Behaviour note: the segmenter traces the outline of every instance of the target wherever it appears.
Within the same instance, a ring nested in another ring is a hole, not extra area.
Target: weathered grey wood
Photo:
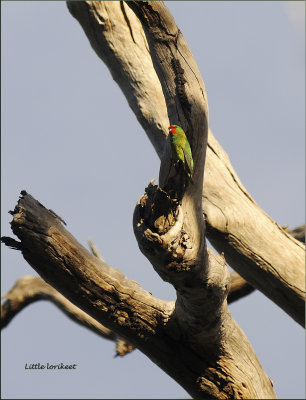
[[[112,309],[114,322],[109,320],[109,324],[119,324],[125,331],[124,305],[127,298],[132,300],[130,304],[134,304],[135,309],[132,308],[134,329],[137,331],[146,330],[155,318],[167,318],[167,314],[173,307],[173,303],[159,300],[155,298],[148,292],[142,289],[137,282],[129,280],[117,269],[110,266],[93,255],[74,238],[65,228],[58,217],[23,190],[18,203],[13,212],[12,231],[20,239],[19,248],[27,261],[43,278],[68,299],[73,295],[80,300],[81,308],[86,312],[90,308],[90,313],[95,319],[95,315],[108,314]],[[139,307],[148,314],[148,320],[137,318],[137,309]],[[114,300],[111,295],[115,291],[118,297]],[[146,304],[149,308],[146,311]]]
[[[224,252],[226,260],[235,270],[253,286],[261,291],[304,327],[305,321],[305,246],[286,232],[264,212],[260,208],[245,189],[231,165],[227,155],[212,135],[208,147],[212,149],[211,157],[207,159],[205,174],[205,187],[203,193],[203,205],[204,215],[207,222],[207,234],[210,241],[219,252]]]
[[[46,300],[50,301],[66,314],[70,318],[76,322],[100,335],[106,339],[119,341],[116,334],[96,321],[86,313],[78,308],[57,291],[56,289],[45,282],[41,277],[33,276],[24,276],[19,278],[9,291],[1,296],[2,301],[1,304],[1,329],[7,327],[14,317],[26,307],[37,301]],[[249,284],[235,272],[230,275],[231,281],[228,299],[228,303],[236,300],[250,293]],[[1,241],[9,246],[13,242],[2,237]],[[125,348],[132,345],[125,343]],[[121,346],[124,344],[121,340]],[[120,353],[119,355],[124,355]]]
[[[241,183],[226,154],[209,130],[205,169],[205,177],[202,202],[207,229],[207,237],[220,252],[224,252],[226,261],[253,286],[260,290],[303,326],[305,318],[304,307],[305,297],[304,246],[293,239],[260,209]],[[131,107],[155,148],[160,158],[164,161],[163,155],[166,147],[167,128],[169,124],[168,112],[162,88],[154,68],[143,28],[139,20],[127,5],[114,2],[68,2],[68,7],[73,16],[79,21],[98,56],[105,62],[127,99]],[[159,9],[158,13],[163,14],[165,9]],[[190,71],[188,67],[183,66],[185,72]],[[184,75],[189,81],[189,75]],[[192,84],[188,81],[185,86]],[[169,96],[167,100],[171,103]]]
[[[130,280],[119,271],[103,262],[91,254],[82,246],[75,239],[64,227],[56,214],[47,209],[31,196],[24,191],[13,212],[12,230],[20,240],[16,245],[30,265],[49,283],[70,301],[100,323],[136,346],[154,362],[175,379],[195,398],[276,398],[270,383],[244,334],[231,317],[226,307],[226,300],[221,307],[223,319],[220,329],[219,341],[204,333],[213,331],[216,327],[208,327],[206,332],[202,330],[203,323],[199,324],[198,335],[195,326],[191,335],[183,329],[187,321],[181,321],[174,303],[159,300],[143,289],[135,282]],[[212,269],[220,272],[220,276],[224,275],[224,259],[211,253],[209,257]],[[211,277],[211,297],[218,295],[215,277]],[[210,304],[209,293],[207,293],[207,304]],[[12,241],[4,240],[10,245]]]
[[[46,300],[51,302],[61,310],[68,317],[75,322],[85,327],[105,339],[116,342],[116,355],[123,356],[132,351],[134,347],[119,337],[112,331],[101,324],[79,308],[73,304],[53,287],[48,284],[39,276],[23,276],[17,280],[13,287],[6,293],[2,296],[3,302],[1,302],[1,329],[5,328],[11,321],[14,317],[26,307],[37,301]]]
[[[80,23],[89,39],[90,44],[99,57],[103,60],[109,69],[113,78],[123,91],[131,108],[150,139],[160,157],[163,155],[166,129],[169,125],[166,111],[166,105],[159,80],[153,67],[146,38],[141,24],[138,19],[125,3],[108,1],[102,2],[97,1],[85,2],[68,2],[67,5],[70,12]]]
[[[42,300],[49,300],[63,311],[71,319],[85,326],[89,329],[106,339],[115,340],[115,334],[109,329],[104,327],[86,313],[70,302],[53,287],[48,284],[39,276],[24,276],[19,278],[12,288],[1,297],[6,300],[1,305],[1,329],[5,328],[15,316],[18,313],[25,307],[34,302]]]
[[[301,277],[299,264],[294,278],[291,271],[286,275],[277,260],[277,254],[283,254],[288,259],[296,247],[288,248],[287,238],[280,242],[282,248],[270,262],[267,246],[261,249],[258,237],[260,231],[254,223],[252,227],[254,232],[248,237],[237,222],[236,201],[246,218],[274,224],[256,205],[236,177],[225,154],[212,137],[209,142],[208,150],[212,152],[213,165],[217,170],[206,168],[206,176],[212,174],[215,179],[222,175],[224,180],[203,189],[203,175],[208,128],[208,111],[204,85],[188,47],[163,2],[129,2],[128,6],[120,2],[68,2],[69,9],[80,22],[98,54],[106,60],[113,74],[125,92],[131,105],[161,156],[160,184],[167,192],[151,184],[139,201],[134,213],[134,228],[139,245],[162,278],[172,283],[177,291],[177,303],[163,301],[155,298],[136,283],[127,279],[120,271],[91,255],[63,226],[60,218],[24,192],[13,213],[12,229],[21,242],[6,238],[5,243],[21,251],[24,257],[40,275],[70,301],[104,326],[132,343],[178,382],[195,398],[276,398],[271,382],[263,370],[249,342],[228,311],[226,298],[229,290],[229,275],[223,258],[206,249],[202,204],[208,203],[204,213],[211,237],[231,261],[238,255],[242,256],[242,265],[250,266],[251,272],[244,272],[252,284],[256,281],[263,291],[267,289],[266,276],[272,292],[271,299],[282,304],[287,295],[287,312],[298,320],[301,314],[299,286]],[[170,164],[165,137],[169,120],[184,127],[191,143],[195,161],[195,185],[185,184]],[[285,233],[278,227],[274,230],[267,229],[266,238],[278,239],[277,232]],[[242,233],[248,238],[246,244],[239,247],[236,242],[242,243]],[[219,211],[224,209],[224,226]],[[292,278],[299,280],[295,288],[292,284]],[[165,99],[160,104],[155,102],[157,97]],[[292,311],[293,305],[298,305],[296,314]],[[250,243],[252,235],[255,246]],[[280,289],[281,296],[275,296]],[[173,196],[176,190],[179,196]]]
[[[236,272],[232,272],[230,278],[231,278],[230,289],[229,294],[227,299],[229,304],[253,292],[256,289],[252,286],[243,278]],[[297,227],[293,229],[289,229],[288,227],[283,227],[289,234],[299,241],[303,243],[305,242],[305,225]]]

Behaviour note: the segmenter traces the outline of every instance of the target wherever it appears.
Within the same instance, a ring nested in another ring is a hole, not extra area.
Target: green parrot
[[[185,133],[181,127],[177,125],[170,125],[168,129],[171,136],[171,142],[172,156],[175,162],[181,162],[184,168],[186,174],[193,184],[193,172],[194,166],[191,149]]]

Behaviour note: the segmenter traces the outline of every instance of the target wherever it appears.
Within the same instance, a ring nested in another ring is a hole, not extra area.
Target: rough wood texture
[[[76,241],[74,237],[66,230],[57,216],[24,191],[22,191],[18,204],[12,213],[14,217],[11,223],[12,231],[20,240],[18,248],[28,262],[43,278],[68,299],[72,296],[79,298],[82,305],[81,309],[87,308],[91,310],[90,315],[108,314],[111,309],[113,321],[109,320],[108,324],[119,324],[123,332],[126,328],[124,306],[126,299],[132,299],[131,303],[136,308],[129,311],[133,314],[128,328],[136,331],[148,330],[151,322],[156,318],[167,318],[167,313],[173,306],[171,302],[164,302],[155,298],[148,292],[142,289],[136,282],[129,280],[117,269],[110,266],[93,255],[89,251]],[[137,309],[141,304],[141,310],[148,314],[148,321],[138,318]],[[146,304],[150,307],[145,311]],[[117,297],[113,299],[113,292]]]
[[[229,304],[253,292],[256,289],[252,286],[243,278],[237,273],[233,272],[231,275],[230,291],[227,299]],[[289,234],[299,241],[305,244],[305,225],[297,227],[293,229],[289,229],[288,226],[283,227]]]
[[[224,253],[227,262],[254,287],[260,290],[304,327],[305,315],[304,310],[305,296],[304,246],[293,239],[261,210],[243,186],[232,167],[226,154],[214,137],[211,131],[209,131],[202,202],[207,229],[207,237],[220,253]],[[153,65],[148,43],[141,22],[131,10],[133,2],[127,4],[114,2],[68,2],[68,7],[72,15],[79,21],[96,53],[105,63],[126,97],[131,107],[162,160],[161,172],[167,168],[163,165],[166,146],[167,128],[169,124],[168,112],[162,87]],[[160,2],[158,10],[151,11],[154,17],[151,21],[141,18],[147,30],[149,22],[152,26],[152,30],[158,29],[158,19],[163,19],[166,9]],[[173,99],[165,96],[170,105],[170,116],[173,109]],[[193,84],[189,80],[190,76],[184,73],[184,78],[188,80],[185,87]],[[183,68],[185,72],[191,71],[184,62]],[[179,73],[176,82],[183,82]],[[143,2],[145,7],[153,5],[149,2]],[[160,64],[169,61],[165,57]]]
[[[208,128],[208,108],[204,84],[188,47],[170,14],[163,3],[150,3],[128,2],[129,6],[137,13],[143,23],[152,58],[163,89],[168,111],[169,120],[182,126],[188,136],[191,146],[195,165],[194,184],[184,185],[184,178],[176,172],[173,177],[166,164],[161,163],[161,170],[168,169],[161,173],[165,178],[161,185],[164,190],[157,186],[150,184],[139,201],[134,213],[134,230],[140,249],[151,262],[154,268],[163,279],[171,283],[177,291],[176,311],[182,330],[189,334],[202,332],[218,341],[220,332],[219,326],[226,309],[224,305],[229,285],[229,278],[222,263],[215,263],[215,268],[211,268],[206,250],[204,222],[202,216],[202,190]],[[204,288],[210,287],[210,297]],[[211,313],[209,302],[215,312]],[[169,155],[165,152],[165,158],[169,160]],[[172,197],[171,192],[180,194]],[[171,221],[169,226],[164,221]]]
[[[185,327],[188,321],[181,321],[176,304],[157,299],[135,282],[128,279],[122,273],[91,254],[82,246],[75,239],[64,227],[56,214],[47,209],[31,196],[24,191],[13,212],[12,229],[21,242],[4,239],[6,243],[19,249],[27,261],[42,277],[70,301],[104,326],[119,335],[138,348],[184,387],[194,398],[275,398],[271,382],[264,372],[253,350],[242,331],[231,317],[226,306],[226,301],[221,305],[222,323],[219,329],[218,339],[205,334],[216,330],[215,326],[203,330],[204,322],[200,323],[198,332],[194,323],[192,333],[186,332]],[[209,257],[212,268],[224,276],[224,259],[211,253]],[[212,276],[207,294],[207,305],[211,305],[210,297],[216,297],[219,288]],[[207,286],[202,292],[207,292]]]
[[[118,338],[114,332],[106,328],[70,302],[62,295],[40,277],[25,276],[20,278],[10,290],[0,297],[5,300],[1,303],[1,329],[6,327],[17,314],[23,309],[34,302],[42,300],[49,300],[65,313],[69,318],[95,332],[104,338],[111,340],[116,340],[117,344],[116,349],[118,355],[122,356],[133,349],[133,346],[122,339]],[[234,271],[230,276],[230,287],[227,300],[229,304],[253,292],[254,288],[244,279]],[[305,225],[301,225],[291,230],[288,226],[283,227],[288,233],[301,242],[305,242]],[[20,249],[20,244],[16,241],[10,238],[2,238],[2,242],[6,242],[7,245],[15,248]],[[88,240],[92,253],[103,261],[102,256],[91,240]]]
[[[45,282],[41,277],[33,276],[22,276],[24,277],[18,279],[18,280],[9,292],[5,293],[1,298],[6,300],[1,305],[1,328],[5,328],[15,316],[19,312],[28,305],[36,301],[43,300],[49,300],[63,311],[71,319],[85,326],[89,329],[100,335],[105,339],[114,340],[115,336],[113,332],[99,324],[96,320],[92,318],[69,301],[54,288]]]
[[[19,278],[9,291],[1,296],[2,301],[1,304],[1,329],[6,328],[14,317],[27,306],[37,301],[46,300],[50,301],[74,321],[98,334],[102,337],[106,339],[119,341],[117,335],[109,329],[99,323],[83,311],[70,302],[53,287],[46,283],[41,277],[33,276],[24,276]],[[241,298],[250,293],[254,290],[247,282],[236,273],[230,275],[231,280],[228,298],[228,304]],[[2,237],[0,240],[10,246],[10,240],[5,240],[8,238]],[[125,342],[124,346],[131,349],[132,345]],[[120,345],[122,348],[124,340],[120,338]],[[117,351],[121,356],[126,354]]]
[[[247,192],[232,167],[226,154],[212,136],[208,147],[213,146],[211,158],[207,159],[205,174],[205,186],[203,194],[203,209],[207,224],[207,236],[214,247],[219,251],[223,251],[227,262],[244,278],[253,286],[261,291],[304,327],[305,321],[305,246],[286,232],[266,214],[260,208]]]
[[[53,287],[46,283],[41,277],[33,276],[24,276],[19,278],[13,287],[1,297],[4,300],[1,304],[1,329],[5,328],[17,314],[29,305],[37,301],[46,300],[50,301],[68,316],[72,320],[85,327],[103,338],[116,342],[116,355],[123,356],[132,351],[135,348],[123,339],[119,338],[114,332],[104,326],[72,303],[61,294]]]
[[[304,289],[303,246],[292,238],[263,212],[245,190],[232,168],[226,155],[208,130],[208,107],[204,84],[187,44],[163,2],[68,2],[68,9],[81,24],[97,54],[106,62],[114,78],[119,84],[161,158],[159,186],[150,183],[137,205],[134,214],[134,230],[140,247],[162,279],[169,281],[176,288],[177,298],[176,303],[159,300],[127,278],[122,273],[91,254],[65,229],[60,218],[24,191],[13,213],[12,230],[21,242],[8,238],[2,239],[6,244],[19,250],[32,267],[51,285],[75,305],[101,324],[140,350],[185,388],[194,398],[275,398],[272,383],[266,375],[245,335],[230,315],[227,305],[230,279],[224,258],[253,286],[260,289],[302,324]],[[194,184],[187,183],[170,162],[167,132],[168,122],[180,124],[188,135],[195,162]],[[205,240],[205,220],[210,239],[225,258],[207,250]],[[203,182],[207,137],[208,141],[204,188]]]

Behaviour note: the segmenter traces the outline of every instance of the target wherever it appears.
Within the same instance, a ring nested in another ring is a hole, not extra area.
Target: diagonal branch
[[[242,298],[252,293],[255,289],[255,288],[251,286],[248,282],[237,273],[235,271],[231,273],[230,278],[230,288],[228,296],[228,304],[229,304]]]
[[[227,155],[209,130],[205,169],[205,179],[202,202],[207,230],[207,237],[219,252],[224,252],[226,261],[254,287],[260,290],[299,323],[304,324],[305,279],[304,266],[304,246],[292,238],[261,210],[243,186],[231,165]],[[162,87],[154,68],[145,33],[139,20],[131,9],[132,3],[122,4],[115,2],[97,2],[67,2],[70,13],[79,21],[96,53],[105,63],[126,97],[130,106],[147,134],[162,162],[160,181],[164,180],[162,172],[166,169],[164,153],[166,147],[167,128],[169,124],[168,110],[172,119],[176,111],[171,96],[166,96],[170,109],[167,109]],[[189,67],[182,66],[185,71],[190,71]],[[164,13],[164,9],[160,11],[159,15]],[[151,6],[150,2],[143,2]],[[184,86],[189,86],[189,81]]]
[[[61,294],[56,289],[45,282],[41,277],[23,276],[17,280],[13,287],[1,297],[5,299],[1,304],[1,329],[5,328],[17,314],[27,306],[37,301],[46,300],[50,301],[68,316],[72,320],[92,331],[105,339],[111,340],[116,342],[116,355],[123,356],[132,351],[134,347],[109,329],[105,327],[82,310],[73,304]],[[94,255],[104,262],[104,261],[99,251],[89,238],[88,242],[91,250]],[[11,238],[2,238],[6,245],[12,247],[13,243]],[[22,250],[19,243],[13,240],[18,249]]]
[[[181,33],[163,3],[151,3],[129,2],[129,6],[136,14],[143,24],[153,62],[162,87],[167,106],[167,110],[170,121],[183,127],[191,145],[195,165],[194,169],[193,184],[184,185],[184,180],[177,172],[173,174],[162,160],[160,176],[172,176],[159,183],[161,187],[150,184],[136,206],[133,223],[135,235],[141,250],[151,262],[154,268],[163,279],[171,283],[177,291],[176,313],[182,329],[190,334],[210,327],[217,342],[218,322],[226,296],[228,276],[221,270],[216,274],[219,280],[216,286],[220,286],[220,291],[216,296],[210,295],[210,301],[214,306],[215,314],[208,313],[207,282],[210,271],[205,241],[205,227],[202,215],[202,190],[208,128],[208,108],[205,87],[190,51]],[[170,152],[165,151],[164,157],[170,161]],[[181,193],[177,200],[171,193]],[[170,227],[163,221],[171,221]]]
[[[81,18],[99,53],[104,31],[111,31],[110,40],[115,40],[115,46],[108,46],[110,56],[117,53],[116,23],[108,19],[107,8],[118,10],[133,47],[138,45],[138,38],[133,28],[133,22],[140,18],[144,31],[138,21],[141,47],[144,43],[150,50],[156,70],[162,85],[166,116],[182,125],[188,133],[195,159],[195,185],[182,185],[181,198],[175,199],[169,195],[168,189],[180,184],[179,178],[167,181],[165,172],[169,167],[167,150],[162,157],[160,187],[149,185],[144,196],[139,201],[134,214],[134,229],[140,246],[162,278],[171,282],[177,290],[177,300],[175,304],[156,299],[134,282],[129,280],[119,271],[93,256],[75,240],[63,226],[56,214],[47,209],[24,191],[13,213],[12,230],[20,238],[20,243],[14,243],[6,238],[5,243],[14,245],[34,269],[48,282],[73,303],[99,322],[136,346],[177,381],[195,398],[276,398],[271,383],[264,372],[249,342],[228,311],[226,299],[229,288],[229,277],[224,259],[207,250],[205,243],[205,228],[202,210],[203,175],[208,127],[207,104],[204,85],[186,43],[165,6],[162,2],[129,2],[128,6],[101,2],[71,2],[68,7],[76,15]],[[170,224],[156,224],[160,217],[166,217]],[[143,120],[147,120],[150,110],[142,108]],[[164,138],[162,149],[167,149]],[[136,111],[139,103],[133,102]],[[159,143],[160,137],[151,141]]]
[[[105,338],[105,339],[114,340],[114,334],[108,329],[99,324],[95,319],[91,318],[83,311],[70,302],[55,289],[44,281],[41,277],[27,276],[23,276],[17,280],[13,287],[5,294],[1,297],[6,300],[1,304],[1,326],[2,328],[6,327],[15,316],[18,313],[28,305],[36,301],[43,300],[49,300],[67,315],[71,319],[85,326],[89,329]]]
[[[203,350],[202,345],[212,338],[194,337],[194,341],[182,340],[186,332],[181,328],[174,303],[159,300],[144,290],[136,283],[125,277],[121,272],[98,259],[81,246],[64,227],[57,216],[24,191],[13,212],[12,229],[20,241],[18,246],[27,262],[51,285],[71,302],[101,324],[125,339],[138,348],[167,373],[175,379],[193,396],[199,398],[218,398],[228,396],[229,392],[238,398],[243,397],[254,398],[275,397],[272,387],[244,334],[231,318],[229,313],[223,321],[224,331],[222,335],[230,335],[226,343],[216,347],[212,353]],[[245,354],[243,375],[236,357]],[[219,258],[211,254],[211,262],[215,262],[222,269],[224,265]],[[215,382],[216,373],[221,381]],[[212,285],[211,294],[216,289]],[[224,381],[229,382],[224,386]]]
[[[231,282],[230,283],[230,289],[229,294],[227,299],[229,304],[253,292],[256,289],[248,283],[245,279],[235,272],[232,272],[230,278]],[[289,229],[288,226],[283,227],[289,234],[299,241],[305,244],[305,225],[301,225],[293,229]]]
[[[94,332],[106,339],[119,342],[117,335],[109,329],[105,327],[73,304],[62,295],[53,287],[46,283],[41,277],[27,276],[20,277],[10,290],[6,293],[2,295],[3,302],[1,304],[1,329],[7,327],[14,317],[26,307],[37,301],[46,300],[51,302],[67,315],[72,320]],[[228,298],[228,304],[240,297],[239,295],[241,287],[248,283],[242,279],[238,284],[238,274],[231,274],[231,286]],[[133,346],[127,343],[122,339],[120,343],[125,342],[125,348],[130,348]],[[120,353],[118,355],[125,355]],[[237,291],[239,292],[237,296]]]
[[[105,326],[109,329],[104,334],[112,335],[109,330],[115,328],[117,334],[129,332],[129,337],[133,338],[134,343],[139,341],[139,334],[149,332],[159,319],[166,319],[173,306],[171,302],[162,301],[153,297],[150,293],[142,289],[136,282],[128,280],[121,272],[92,255],[74,239],[72,235],[65,229],[56,215],[52,213],[26,192],[22,191],[18,204],[13,212],[12,231],[20,238],[19,247],[24,257],[35,270],[49,283],[76,306],[100,322],[106,320]],[[61,305],[65,302],[61,297]],[[66,310],[69,303],[65,303]],[[53,297],[56,292],[52,292]]]
[[[205,172],[205,188],[203,196],[203,204],[204,216],[207,223],[207,236],[212,245],[220,252],[224,252],[226,260],[242,277],[254,287],[259,290],[278,305],[294,319],[304,327],[305,319],[305,271],[304,267],[305,253],[305,246],[287,233],[260,208],[248,193],[240,181],[226,154],[210,132],[209,134],[208,154]]]
[[[50,301],[62,311],[72,320],[85,327],[103,338],[116,342],[116,354],[122,356],[131,351],[134,348],[122,339],[118,338],[115,333],[101,324],[96,320],[83,311],[68,300],[55,289],[44,281],[41,277],[27,276],[23,276],[17,280],[13,287],[7,293],[2,296],[2,299],[6,299],[1,303],[1,329],[5,328],[17,314],[27,306],[37,301],[46,300]]]
[[[205,227],[202,214],[202,198],[203,176],[208,128],[208,110],[204,84],[188,47],[182,35],[164,4],[160,2],[127,2],[128,6],[133,10],[141,22],[145,32],[153,64],[162,87],[170,121],[181,125],[187,133],[194,156],[195,165],[194,184],[183,188],[177,202],[169,193],[181,184],[178,176],[171,182],[166,178],[169,174],[169,151],[166,143],[162,159],[160,177],[160,187],[150,184],[146,189],[146,194],[139,200],[134,213],[134,231],[140,248],[163,279],[168,281],[176,288],[177,296],[174,315],[170,325],[175,324],[176,339],[184,338],[184,342],[193,348],[198,355],[210,354],[209,362],[201,366],[201,377],[197,378],[195,387],[189,388],[189,392],[196,396],[210,395],[217,398],[230,395],[243,396],[265,396],[274,397],[273,389],[242,332],[232,319],[227,309],[226,297],[228,292],[228,273],[223,259],[206,250],[205,237]],[[101,3],[85,3],[79,4],[69,3],[69,7],[74,15],[82,12],[82,8],[93,5],[91,17],[105,11]],[[247,384],[241,381],[240,369],[237,365],[237,359],[243,353],[252,359],[252,371],[244,368],[244,380]],[[212,381],[211,370],[218,371],[220,380],[235,382],[225,387],[214,379]],[[83,26],[87,32],[87,24],[91,25],[94,21],[86,19]],[[132,43],[136,42],[134,31]],[[239,343],[232,344],[239,338]],[[226,370],[219,365],[226,365]]]

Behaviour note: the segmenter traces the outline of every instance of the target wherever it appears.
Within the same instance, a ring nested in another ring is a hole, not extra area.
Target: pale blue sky
[[[21,190],[25,189],[45,205],[65,219],[69,231],[83,244],[91,237],[108,263],[118,268],[155,295],[167,299],[174,299],[174,291],[170,285],[161,281],[139,250],[132,230],[132,217],[135,204],[151,179],[158,177],[159,161],[153,149],[107,69],[93,51],[79,24],[71,17],[64,2],[1,2],[2,14],[2,235],[11,235],[7,211],[14,208]],[[209,102],[211,127],[217,139],[227,152],[241,180],[260,206],[281,225],[286,224],[293,227],[304,222],[304,175],[305,83],[304,2],[183,2],[166,2],[190,46],[205,81]],[[187,398],[187,394],[180,386],[137,350],[123,359],[114,358],[114,345],[70,321],[49,302],[40,302],[25,309],[2,333],[2,398]],[[274,382],[277,395],[281,398],[304,398],[304,353],[304,330],[274,304],[258,292],[230,306],[232,314],[246,333],[267,373]],[[2,246],[2,292],[7,291],[20,276],[35,274],[19,253]],[[77,363],[77,370],[65,372],[25,371],[24,364],[35,363]]]

